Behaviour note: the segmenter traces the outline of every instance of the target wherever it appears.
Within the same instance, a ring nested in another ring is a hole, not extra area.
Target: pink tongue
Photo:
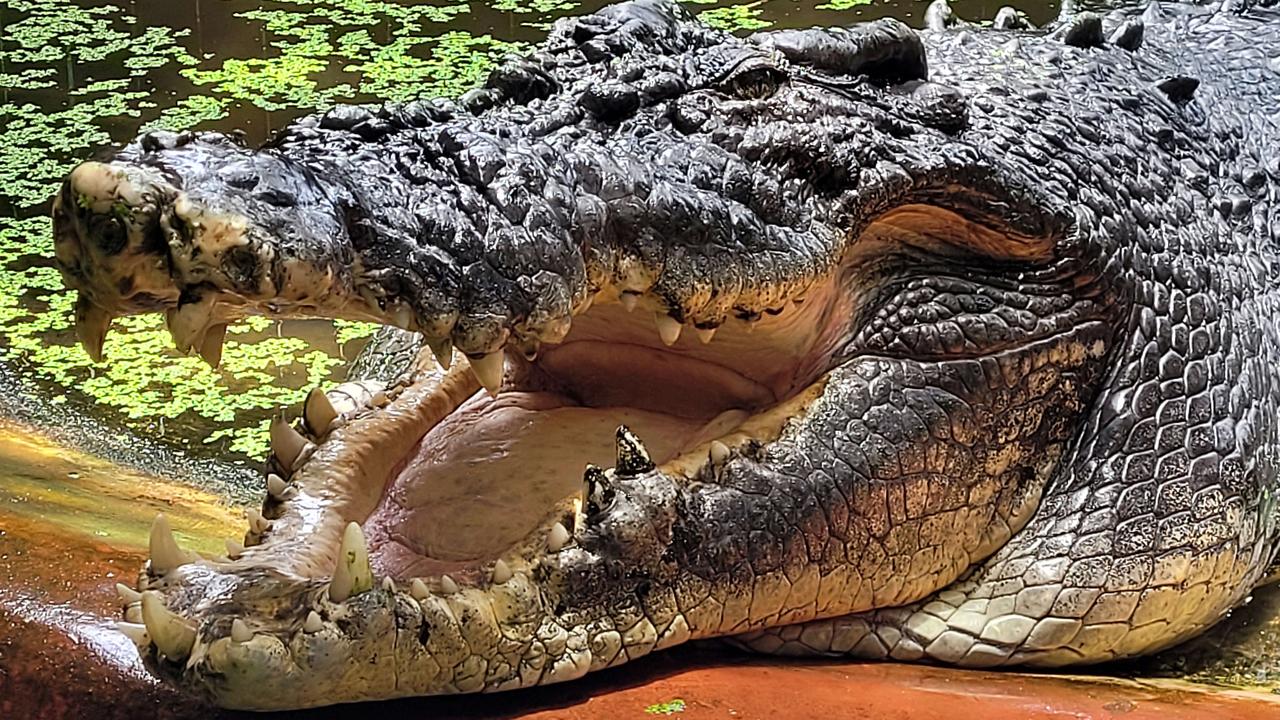
[[[655,461],[661,463],[678,453],[706,424],[706,420],[691,420],[629,407],[586,408],[573,405],[562,396],[546,393],[504,393],[494,400],[480,392],[425,435],[399,476],[390,484],[379,507],[364,524],[376,573],[402,577],[425,576],[448,572],[497,556],[536,529],[556,502],[581,491],[584,466],[590,462],[606,468],[614,465],[614,434],[620,423],[629,426],[643,439]]]

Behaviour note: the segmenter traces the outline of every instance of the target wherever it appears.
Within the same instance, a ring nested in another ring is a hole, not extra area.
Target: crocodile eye
[[[128,241],[128,231],[124,223],[120,218],[113,216],[101,217],[94,223],[92,236],[102,251],[108,255],[113,255],[122,251]]]
[[[772,96],[785,81],[786,77],[782,71],[772,66],[755,66],[735,73],[726,81],[726,91],[742,99],[764,99]]]

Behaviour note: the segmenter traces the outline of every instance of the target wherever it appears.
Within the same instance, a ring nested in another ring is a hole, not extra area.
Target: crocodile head
[[[232,708],[284,708],[407,695],[507,689],[572,679],[697,637],[732,636],[761,651],[846,653],[973,664],[1086,662],[1149,651],[1196,631],[1242,597],[1258,569],[1247,553],[1271,552],[1255,493],[1222,491],[1197,526],[1217,586],[1152,632],[1106,598],[1132,590],[1107,573],[1136,556],[1159,570],[1166,547],[1119,548],[1117,496],[1151,478],[1158,401],[1147,392],[1190,393],[1147,377],[1171,368],[1170,342],[1198,343],[1195,327],[1225,311],[1216,300],[1169,302],[1170,277],[1191,275],[1167,244],[1201,232],[1153,177],[1180,191],[1163,148],[1198,143],[1185,103],[1147,81],[1158,60],[1136,61],[1133,19],[1103,48],[1097,16],[1080,16],[1054,36],[987,31],[927,37],[948,62],[929,78],[925,40],[898,22],[733,37],[698,24],[672,4],[640,1],[557,23],[541,50],[505,65],[461,100],[336,109],[295,123],[261,149],[212,133],[149,133],[108,160],[76,167],[54,203],[57,258],[68,285],[78,290],[76,332],[96,357],[113,316],[164,311],[177,346],[217,364],[227,323],[247,314],[369,319],[420,334],[426,347],[393,383],[312,392],[297,424],[274,424],[265,503],[225,558],[199,558],[178,548],[161,517],[138,590],[122,587],[131,633],[159,672]],[[1219,435],[1221,459],[1246,449]],[[1202,467],[1196,491],[1223,486]],[[1150,567],[1135,590],[1157,586]],[[1178,583],[1199,578],[1188,560]]]

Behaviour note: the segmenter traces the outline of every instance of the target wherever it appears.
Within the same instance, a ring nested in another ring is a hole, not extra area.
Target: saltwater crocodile
[[[428,344],[410,372],[389,385],[310,394],[298,425],[274,424],[265,503],[224,559],[181,551],[159,517],[138,589],[121,586],[129,632],[159,672],[228,706],[267,709],[407,695],[500,690],[573,679],[693,639],[723,636],[759,652],[921,660],[972,666],[1059,666],[1146,654],[1199,633],[1247,598],[1275,557],[1280,374],[1277,274],[1280,92],[1273,11],[1232,7],[1073,15],[1040,32],[1003,10],[992,29],[965,25],[936,3],[922,35],[891,19],[840,28],[762,32],[743,39],[701,25],[672,3],[639,0],[557,23],[539,50],[501,65],[482,86],[457,100],[340,108],[295,122],[258,150],[222,134],[155,132],[70,174],[54,204],[57,263],[78,295],[77,334],[96,357],[114,316],[163,311],[177,346],[217,364],[226,324],[247,313],[368,319],[418,332]]]

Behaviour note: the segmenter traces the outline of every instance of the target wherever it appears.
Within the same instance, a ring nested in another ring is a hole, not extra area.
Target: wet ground
[[[252,322],[234,328],[219,372],[173,353],[167,334],[154,318],[120,321],[107,345],[107,363],[93,368],[72,338],[68,296],[47,259],[51,245],[46,201],[71,164],[102,146],[127,141],[142,127],[241,129],[255,142],[298,115],[339,102],[458,93],[483,77],[496,57],[537,43],[554,17],[594,10],[602,0],[113,0],[0,0],[0,433],[0,718],[216,717],[215,711],[154,683],[129,642],[111,629],[119,611],[112,585],[131,581],[143,560],[147,528],[156,511],[168,513],[185,547],[213,552],[243,528],[239,508],[260,494],[251,460],[262,455],[268,418],[316,384],[340,380],[371,329],[357,324]],[[391,717],[479,717],[524,715],[545,718],[707,717],[988,718],[1280,718],[1280,626],[1280,592],[1271,591],[1190,648],[1135,666],[1105,668],[1092,678],[983,673],[887,664],[772,662],[708,646],[678,649],[571,685],[479,698],[397,702],[377,707]],[[689,7],[708,21],[733,30],[846,23],[892,14],[917,24],[925,3],[902,0],[695,0]],[[964,18],[991,18],[1002,2],[956,1]],[[1057,3],[1022,2],[1037,23],[1053,17]],[[365,715],[367,708],[320,715]]]

